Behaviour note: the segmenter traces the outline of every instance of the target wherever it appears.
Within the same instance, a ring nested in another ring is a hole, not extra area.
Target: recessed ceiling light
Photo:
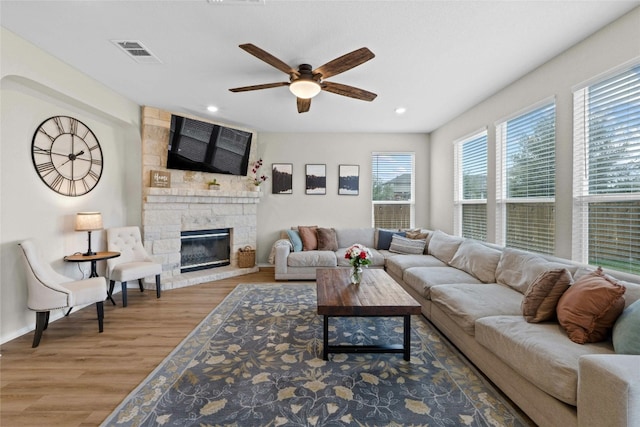
[[[210,112],[214,113],[218,111],[219,110],[218,107],[211,105],[207,107],[207,110]]]
[[[399,115],[404,114],[406,112],[406,108],[404,107],[399,107],[395,109],[395,113]]]

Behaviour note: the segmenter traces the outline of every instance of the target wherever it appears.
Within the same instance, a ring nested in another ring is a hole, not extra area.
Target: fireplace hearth
[[[216,229],[189,231],[185,231],[181,232],[181,265],[180,269],[181,273],[189,272],[219,267],[230,265],[230,229],[225,228],[221,229]]]

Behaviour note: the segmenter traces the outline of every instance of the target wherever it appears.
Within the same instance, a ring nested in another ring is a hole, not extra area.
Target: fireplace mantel
[[[164,188],[146,187],[143,194],[146,202],[151,203],[162,203],[166,200],[181,200],[192,203],[201,201],[203,203],[212,203],[212,199],[225,199],[224,203],[258,203],[261,195],[261,191],[245,191],[223,190],[194,189],[186,188]],[[241,199],[234,202],[226,199]]]

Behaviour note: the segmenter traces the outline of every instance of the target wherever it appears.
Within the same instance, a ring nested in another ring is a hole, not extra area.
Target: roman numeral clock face
[[[103,157],[100,145],[94,133],[83,123],[76,119],[66,116],[55,116],[46,120],[39,126],[34,134],[32,142],[32,158],[34,166],[39,176],[46,185],[54,191],[65,196],[81,196],[91,191],[100,180],[103,168]]]

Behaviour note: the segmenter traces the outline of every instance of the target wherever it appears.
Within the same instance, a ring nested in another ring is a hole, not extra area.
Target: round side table
[[[102,252],[97,252],[93,255],[74,254],[66,256],[62,259],[67,262],[91,262],[91,268],[89,277],[98,277],[97,270],[97,261],[109,259],[118,257],[122,254],[120,252],[110,251],[106,251]],[[110,294],[108,294],[108,297],[115,306],[115,302]],[[69,312],[72,310],[70,308]]]

